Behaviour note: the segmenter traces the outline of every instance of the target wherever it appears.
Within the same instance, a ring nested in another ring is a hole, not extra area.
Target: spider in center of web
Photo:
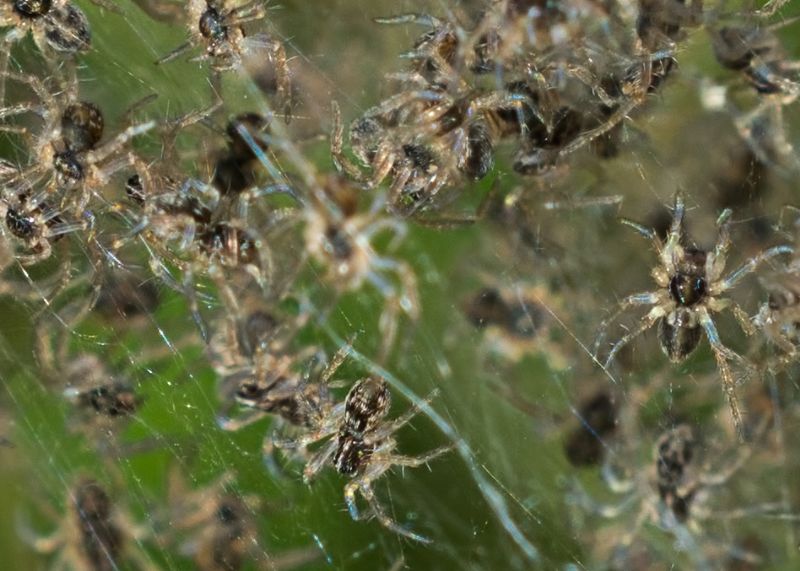
[[[742,436],[742,419],[730,361],[738,362],[750,371],[752,367],[745,358],[723,344],[711,315],[730,308],[745,333],[752,334],[754,329],[745,311],[732,299],[725,294],[763,263],[777,256],[792,253],[794,249],[788,245],[775,246],[757,254],[727,276],[723,275],[731,242],[730,233],[731,209],[724,210],[717,219],[718,237],[712,252],[689,246],[683,224],[685,209],[683,196],[679,191],[675,197],[672,223],[665,241],[657,236],[656,231],[627,220],[622,221],[653,242],[660,263],[650,272],[659,289],[628,296],[619,303],[618,310],[602,323],[595,347],[597,355],[607,327],[630,308],[638,306],[652,306],[641,319],[639,325],[628,332],[613,345],[604,362],[604,368],[609,367],[617,353],[631,341],[655,325],[658,330],[658,340],[663,351],[673,363],[681,363],[696,349],[704,331],[713,352],[737,432]]]

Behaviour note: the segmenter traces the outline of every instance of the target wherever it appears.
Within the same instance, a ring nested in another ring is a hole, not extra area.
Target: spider
[[[148,318],[158,307],[160,299],[160,293],[153,281],[145,279],[133,272],[121,271],[110,272],[104,278],[94,306],[95,310],[110,321],[117,319],[123,319],[128,327],[134,321],[142,321]]]
[[[275,67],[277,94],[279,101],[287,103],[290,95],[290,72],[283,43],[263,32],[249,37],[245,31],[244,25],[252,22],[264,20],[267,11],[262,0],[254,0],[235,6],[228,0],[189,0],[186,4],[189,26],[189,36],[187,41],[162,58],[157,63],[162,64],[173,60],[198,45],[203,48],[203,53],[191,60],[196,61],[210,60],[212,71],[220,72],[241,68],[245,58],[268,54]],[[153,4],[152,0],[140,0],[140,4]]]
[[[727,484],[748,463],[757,447],[753,445],[737,447],[733,458],[715,462],[701,462],[702,449],[693,428],[687,424],[679,424],[660,433],[653,447],[651,464],[628,479],[621,479],[611,465],[604,466],[603,477],[612,493],[626,496],[618,505],[597,504],[580,486],[570,499],[589,512],[606,519],[616,519],[635,509],[635,519],[632,524],[626,524],[627,531],[614,539],[614,558],[628,558],[635,539],[645,524],[650,523],[674,535],[681,545],[694,545],[702,531],[701,523],[722,520],[729,521],[758,514],[775,514],[783,509],[782,503],[765,503],[756,507],[721,512],[712,509],[710,505],[714,492]],[[759,427],[759,437],[765,433],[766,423]]]
[[[342,405],[337,405],[330,390],[332,377],[345,360],[350,350],[350,345],[343,346],[321,370],[317,354],[310,360],[303,352],[293,355],[272,346],[261,347],[249,363],[232,372],[227,380],[236,379],[235,399],[238,405],[250,411],[240,418],[220,418],[220,424],[224,430],[238,430],[267,416],[273,416],[278,422],[272,426],[271,434],[265,436],[262,448],[264,458],[270,470],[276,474],[280,472],[274,458],[274,443],[288,428],[294,433],[312,431],[319,428],[328,416],[341,413]],[[255,313],[248,318],[247,325],[254,325],[254,321],[259,321],[259,328],[264,325],[264,313]],[[307,461],[308,453],[303,448],[294,450],[292,456]],[[308,362],[303,374],[295,370],[296,363]],[[248,333],[254,332],[250,327]]]
[[[542,300],[550,300],[553,296],[542,285],[532,287],[518,287],[508,290],[501,290],[494,287],[483,287],[462,306],[467,320],[475,327],[486,331],[485,336],[490,352],[498,354],[513,362],[517,362],[525,356],[533,351],[547,356],[549,362],[555,369],[564,370],[568,365],[564,355],[550,339],[550,321],[551,315]]]
[[[618,421],[618,407],[612,395],[602,390],[593,395],[581,404],[578,417],[581,423],[569,432],[564,442],[564,452],[571,465],[575,467],[586,467],[600,464],[605,455],[605,449],[604,440],[616,432]]]
[[[118,155],[132,139],[149,131],[157,125],[154,121],[130,126],[112,139],[102,142],[105,122],[102,112],[94,103],[79,100],[77,79],[73,78],[63,94],[49,88],[37,76],[9,73],[5,76],[25,85],[34,93],[39,101],[21,103],[3,108],[0,112],[5,117],[30,113],[38,115],[44,124],[31,143],[31,165],[14,173],[4,173],[3,181],[18,192],[30,192],[35,206],[39,200],[60,201],[59,206],[79,216],[84,214],[89,203],[107,184],[111,176],[135,160],[131,152],[121,159]],[[38,183],[45,179],[43,191],[38,191]],[[23,129],[23,135],[30,137],[29,129]]]
[[[67,235],[84,232],[92,227],[93,219],[86,217],[73,221],[68,218],[62,210],[50,206],[45,202],[32,203],[30,197],[25,194],[0,197],[0,217],[2,221],[0,232],[8,243],[12,245],[15,259],[24,266],[34,265],[51,257],[54,243]]]
[[[797,72],[800,67],[800,62],[787,62],[787,55],[775,31],[786,23],[781,23],[767,27],[759,27],[753,24],[738,26],[725,26],[711,32],[713,49],[718,62],[726,68],[736,71],[741,71],[756,91],[763,95],[788,95],[789,101],[794,100],[800,92],[800,85],[797,81]]]
[[[353,151],[361,164],[370,170],[365,174],[359,165],[353,164],[343,153],[341,117],[338,105],[334,103],[334,133],[332,143],[332,153],[336,167],[361,184],[371,189],[389,178],[389,207],[406,217],[434,202],[442,202],[440,192],[462,178],[475,181],[485,178],[494,167],[494,141],[508,131],[503,112],[525,104],[520,95],[503,92],[450,94],[437,88],[411,88],[388,99],[352,123],[349,135]]]
[[[232,474],[225,474],[210,485],[194,490],[188,488],[184,480],[173,469],[169,479],[169,507],[165,532],[158,540],[165,545],[175,542],[175,535],[181,536],[180,553],[191,556],[197,569],[201,571],[237,571],[244,568],[248,561],[256,562],[256,569],[290,569],[314,560],[319,556],[318,550],[308,548],[302,548],[283,553],[274,558],[259,545],[259,533],[254,516],[261,505],[257,496],[243,496],[228,489],[232,482]]]
[[[299,152],[288,139],[282,145],[299,173],[299,182],[294,186],[301,208],[285,209],[284,219],[300,225],[302,230],[304,261],[309,258],[326,268],[324,281],[337,295],[356,291],[366,284],[375,287],[386,302],[379,321],[382,341],[381,351],[385,354],[392,348],[397,333],[400,311],[404,312],[414,323],[420,317],[416,276],[407,262],[380,255],[372,248],[375,237],[385,232],[394,235],[387,249],[392,250],[406,234],[407,229],[404,221],[382,215],[386,196],[379,194],[372,197],[372,202],[364,213],[359,205],[364,192],[346,178],[336,173],[322,175]],[[274,166],[263,152],[259,158],[268,170],[274,170]],[[399,287],[393,283],[392,276],[399,281]],[[258,147],[255,143],[251,145],[255,153]]]
[[[91,45],[90,26],[84,13],[74,4],[67,0],[11,0],[0,5],[0,25],[12,27],[3,37],[4,46],[0,55],[0,101],[5,101],[5,75],[8,69],[11,46],[25,37],[30,31],[36,44],[44,55],[51,57],[54,53],[61,56],[71,56],[88,51]]]
[[[718,239],[712,252],[688,246],[683,224],[685,209],[683,194],[679,191],[675,196],[672,222],[666,240],[662,241],[653,230],[627,220],[622,221],[653,242],[660,264],[650,272],[659,289],[654,291],[630,295],[620,302],[618,310],[601,325],[596,345],[596,353],[607,327],[629,308],[640,306],[652,306],[638,326],[626,334],[613,345],[603,365],[608,368],[618,352],[628,343],[652,327],[657,326],[659,343],[666,356],[674,363],[682,362],[696,349],[704,332],[714,354],[735,426],[741,437],[742,421],[734,380],[729,361],[739,362],[750,370],[751,366],[742,356],[723,345],[711,314],[730,309],[746,333],[751,334],[754,328],[743,309],[725,294],[739,283],[742,278],[756,270],[763,263],[777,256],[792,253],[794,249],[787,245],[776,246],[761,252],[727,275],[723,276],[727,256],[731,243],[729,226],[732,210],[725,209],[717,219]]]
[[[393,421],[387,420],[391,402],[391,395],[386,381],[379,377],[371,376],[358,380],[348,393],[343,407],[336,407],[321,421],[316,429],[305,434],[295,440],[275,441],[276,447],[288,449],[303,449],[310,444],[330,438],[308,461],[303,472],[304,479],[308,484],[326,465],[331,464],[341,474],[351,479],[344,489],[345,501],[352,519],[359,520],[364,518],[357,505],[356,498],[358,493],[368,502],[371,514],[387,529],[413,540],[429,544],[431,540],[401,526],[388,515],[376,497],[372,486],[374,482],[394,466],[413,467],[425,465],[434,459],[451,450],[454,446],[443,446],[416,457],[403,456],[395,454],[396,442],[392,435],[407,423],[435,398],[436,391]]]
[[[121,563],[127,562],[144,571],[154,571],[159,567],[151,563],[141,547],[141,542],[150,535],[147,529],[133,523],[125,512],[116,506],[103,485],[91,478],[81,478],[71,488],[67,498],[68,512],[63,518],[56,532],[47,537],[37,537],[33,531],[23,527],[19,530],[24,540],[32,545],[35,550],[44,554],[57,554],[53,569],[67,568],[90,571],[110,571],[118,569]]]

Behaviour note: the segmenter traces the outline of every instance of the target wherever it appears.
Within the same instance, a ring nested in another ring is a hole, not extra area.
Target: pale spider
[[[593,515],[608,519],[619,519],[629,512],[634,514],[633,522],[625,522],[625,533],[614,535],[612,557],[616,559],[629,557],[635,540],[647,523],[675,535],[681,545],[687,546],[699,541],[703,522],[730,521],[761,515],[768,517],[784,515],[785,502],[768,502],[755,506],[723,511],[712,509],[711,505],[715,492],[727,484],[750,461],[757,445],[737,446],[735,450],[720,456],[716,462],[710,460],[702,461],[701,455],[703,451],[692,427],[686,424],[680,424],[666,430],[659,436],[653,448],[651,464],[626,478],[621,478],[612,465],[606,464],[603,468],[603,478],[613,494],[625,496],[617,505],[597,503],[578,483],[570,496],[570,501]],[[760,438],[765,434],[766,423],[761,421],[756,437]]]
[[[296,185],[298,200],[302,207],[287,209],[280,215],[289,222],[301,224],[304,244],[302,262],[310,258],[327,269],[323,280],[337,295],[356,291],[366,284],[375,287],[385,300],[385,307],[379,319],[382,343],[381,350],[384,355],[391,349],[397,334],[400,311],[416,322],[420,316],[416,276],[407,262],[380,255],[373,248],[375,237],[385,232],[393,235],[387,250],[393,250],[405,236],[407,228],[403,221],[384,214],[385,197],[383,193],[371,196],[372,202],[365,212],[360,206],[365,193],[342,175],[335,174],[320,174],[287,139],[283,144],[288,156],[299,172],[302,184]],[[268,170],[274,170],[274,166],[266,155],[253,143],[251,147]]]
[[[26,526],[20,526],[19,532],[23,539],[37,551],[44,554],[56,554],[52,569],[73,569],[77,571],[113,571],[126,562],[143,571],[156,571],[159,567],[151,562],[142,548],[142,541],[149,537],[150,532],[141,526],[134,524],[126,512],[116,506],[103,485],[92,479],[82,478],[77,481],[69,491],[67,499],[68,508],[58,528],[50,537],[39,537]]]
[[[723,277],[728,252],[731,245],[730,232],[731,209],[724,210],[717,219],[718,234],[717,243],[711,252],[688,246],[683,224],[685,209],[683,196],[679,191],[675,197],[672,223],[666,239],[662,241],[653,230],[627,220],[622,221],[653,242],[660,264],[650,272],[659,289],[649,292],[631,295],[622,300],[617,311],[602,323],[595,347],[596,355],[607,327],[629,308],[640,306],[653,306],[642,318],[640,324],[615,343],[604,361],[604,367],[609,367],[617,353],[628,343],[655,325],[658,329],[658,341],[665,355],[674,363],[682,362],[695,350],[704,331],[714,354],[735,427],[741,436],[742,419],[736,392],[736,383],[728,361],[737,361],[750,371],[753,367],[740,355],[723,345],[711,314],[730,309],[745,332],[750,335],[754,330],[745,311],[729,297],[724,295],[761,264],[777,256],[792,253],[794,249],[787,245],[775,246],[756,255],[728,275]]]
[[[157,124],[153,121],[130,126],[113,138],[102,143],[105,122],[102,113],[96,105],[79,99],[77,78],[72,78],[62,94],[56,85],[51,89],[36,76],[8,73],[7,77],[28,87],[39,100],[11,105],[0,109],[0,116],[6,117],[32,113],[42,118],[42,127],[33,138],[27,128],[22,129],[22,135],[32,138],[31,145],[30,166],[13,173],[3,173],[3,182],[20,192],[30,192],[32,204],[46,200],[54,202],[77,215],[83,215],[91,199],[97,197],[113,175],[124,167],[134,164],[135,160],[131,152],[124,152],[126,146],[132,139],[153,129]],[[43,180],[43,189],[38,187]]]
[[[344,496],[351,517],[355,520],[365,519],[355,502],[358,493],[368,502],[371,514],[387,529],[413,540],[430,544],[430,539],[406,529],[388,515],[376,497],[373,488],[373,482],[395,466],[416,467],[424,465],[454,448],[448,444],[417,457],[402,456],[395,453],[396,442],[392,435],[407,423],[435,398],[436,391],[391,422],[387,419],[391,402],[391,394],[385,380],[379,377],[370,376],[357,381],[348,393],[343,407],[337,406],[322,420],[317,428],[294,440],[275,441],[275,446],[292,450],[303,449],[310,444],[330,438],[308,461],[303,472],[304,480],[308,483],[326,466],[330,464],[341,474],[350,478],[344,490]]]
[[[475,328],[484,330],[485,343],[490,353],[495,353],[513,362],[517,362],[527,355],[537,353],[546,356],[551,367],[563,371],[568,365],[565,355],[551,339],[551,326],[552,316],[547,305],[554,305],[557,311],[559,304],[550,291],[542,285],[534,286],[518,286],[511,288],[483,287],[462,304],[462,309],[467,319]]]
[[[229,489],[234,480],[228,472],[211,484],[199,489],[189,489],[185,480],[173,469],[169,476],[169,509],[166,516],[164,533],[159,534],[159,544],[165,547],[177,543],[179,552],[192,558],[196,569],[200,571],[237,571],[244,568],[251,560],[259,570],[291,569],[320,557],[319,552],[312,548],[300,548],[272,556],[259,543],[259,533],[256,518],[261,503],[257,496],[243,496]]]
[[[192,61],[209,60],[212,69],[217,72],[241,68],[246,58],[267,54],[275,67],[277,94],[279,101],[287,103],[290,95],[290,72],[283,43],[266,33],[260,33],[250,36],[245,32],[245,24],[263,20],[267,14],[263,0],[254,0],[232,6],[238,0],[187,0],[186,7],[188,18],[189,36],[187,41],[162,58],[157,63],[162,64],[172,60],[197,46],[202,47],[203,51],[201,55],[194,57]],[[153,0],[141,0],[140,4],[150,4]]]

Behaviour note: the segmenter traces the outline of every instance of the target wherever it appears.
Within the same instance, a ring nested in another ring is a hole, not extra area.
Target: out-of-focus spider
[[[466,94],[460,98],[441,90],[414,88],[388,99],[352,123],[349,135],[353,151],[361,164],[369,169],[366,173],[343,154],[342,130],[339,106],[334,104],[334,131],[332,139],[332,154],[337,168],[368,188],[373,188],[387,179],[391,180],[388,202],[391,209],[406,216],[434,203],[442,190],[462,177],[471,180],[482,180],[494,166],[494,139],[499,137],[504,122],[495,114],[522,104],[519,96],[502,92],[493,92],[483,95]]]
[[[31,142],[30,166],[15,173],[4,173],[3,182],[17,191],[29,193],[32,207],[42,201],[59,202],[59,206],[82,216],[89,202],[109,181],[111,176],[123,168],[136,162],[131,152],[118,156],[132,139],[149,131],[157,125],[154,121],[130,126],[112,139],[102,142],[105,123],[102,113],[96,105],[79,99],[77,78],[73,78],[62,94],[54,87],[52,91],[37,76],[9,73],[5,76],[26,86],[36,95],[37,101],[15,104],[0,109],[0,115],[6,117],[32,113],[41,117],[42,126]],[[22,129],[23,136],[30,137],[29,129]],[[43,188],[39,189],[39,183],[44,180]]]
[[[618,420],[618,407],[610,393],[602,391],[595,394],[581,403],[578,413],[579,425],[572,429],[567,435],[564,442],[564,452],[571,465],[578,467],[594,466],[601,463],[605,455],[605,445],[604,440],[616,431]]]
[[[256,562],[256,569],[291,569],[318,558],[320,552],[311,548],[293,550],[276,556],[269,554],[259,543],[259,533],[256,523],[255,515],[261,506],[257,496],[243,496],[228,489],[232,482],[232,474],[225,474],[215,482],[200,489],[190,490],[183,479],[178,476],[177,471],[171,471],[169,485],[169,507],[167,528],[159,540],[162,545],[172,544],[180,537],[179,553],[192,557],[198,571],[237,571],[245,567],[248,561]]]
[[[696,349],[704,331],[714,354],[735,426],[741,435],[742,421],[733,375],[728,361],[736,361],[749,370],[751,366],[745,359],[722,343],[711,314],[730,309],[746,333],[751,334],[754,330],[745,311],[725,294],[763,263],[777,256],[792,253],[794,249],[787,245],[776,246],[763,251],[726,276],[723,275],[731,242],[729,229],[732,210],[725,209],[717,219],[718,235],[717,243],[711,252],[688,245],[683,225],[685,209],[683,196],[679,191],[675,197],[672,223],[666,240],[662,241],[653,230],[627,220],[622,221],[653,242],[660,264],[650,272],[659,289],[649,292],[630,295],[620,302],[618,310],[602,323],[595,347],[597,353],[607,327],[629,308],[641,306],[652,306],[648,313],[641,318],[641,322],[613,345],[604,362],[605,367],[609,367],[615,356],[626,344],[656,325],[659,343],[666,356],[674,363],[682,362]]]
[[[333,408],[316,429],[294,440],[275,441],[278,447],[292,450],[303,449],[310,444],[330,438],[308,461],[303,472],[305,482],[309,482],[326,466],[330,464],[341,474],[351,478],[344,491],[345,500],[351,517],[356,521],[364,518],[357,505],[356,497],[359,493],[368,503],[371,514],[387,529],[416,541],[431,543],[430,539],[413,532],[400,525],[388,515],[376,497],[373,488],[373,482],[395,466],[416,467],[425,465],[454,447],[443,446],[417,457],[397,455],[394,433],[410,421],[423,407],[428,405],[435,396],[435,392],[393,421],[387,420],[391,402],[391,396],[386,380],[372,376],[357,381],[347,395],[344,406]]]
[[[32,530],[25,528],[19,530],[24,540],[29,543],[39,552],[45,554],[56,554],[52,569],[73,569],[83,571],[113,571],[126,562],[143,571],[155,571],[159,568],[150,561],[140,545],[151,533],[142,526],[135,525],[127,514],[115,504],[103,485],[92,479],[82,478],[70,489],[67,499],[68,510],[55,533],[47,537],[37,537]]]
[[[189,0],[185,5],[188,16],[189,36],[187,41],[156,62],[160,64],[173,60],[196,46],[202,46],[203,53],[191,61],[209,60],[212,69],[217,72],[241,68],[243,59],[265,53],[269,55],[275,67],[278,100],[287,103],[290,93],[290,74],[284,46],[281,41],[264,32],[249,36],[245,31],[245,24],[263,20],[267,14],[263,0],[252,0],[236,6],[237,0]],[[140,4],[151,4],[153,0],[144,0]]]
[[[686,541],[689,537],[702,534],[702,522],[722,519],[728,521],[759,514],[774,514],[783,512],[785,508],[782,502],[770,502],[752,507],[719,512],[710,506],[714,491],[727,484],[749,461],[754,451],[754,446],[738,446],[732,458],[725,454],[716,462],[701,459],[702,449],[691,426],[680,424],[661,433],[654,446],[651,465],[633,474],[630,479],[621,479],[611,466],[605,466],[603,476],[612,493],[626,496],[618,505],[598,504],[579,487],[573,495],[572,500],[590,513],[608,519],[617,519],[630,512],[635,513],[635,521],[626,524],[626,532],[615,537],[614,544],[615,557],[625,557],[644,525],[649,523],[675,535],[683,545],[691,545],[694,541]],[[762,422],[758,435],[763,435],[765,426]]]
[[[463,310],[467,318],[476,328],[485,330],[485,336],[489,351],[500,355],[513,362],[517,362],[526,355],[536,352],[546,357],[553,368],[564,370],[568,365],[564,354],[550,338],[551,314],[544,301],[553,302],[553,295],[543,286],[509,288],[505,290],[489,287],[482,288],[463,305]]]
[[[786,25],[786,22],[764,28],[754,23],[741,26],[726,26],[711,31],[714,53],[719,63],[729,69],[742,72],[756,91],[764,95],[780,95],[792,102],[800,93],[799,79],[800,63],[787,61],[787,55],[775,31],[778,27]]]
[[[124,270],[117,270],[103,277],[94,307],[96,311],[110,320],[123,319],[128,328],[132,322],[138,322],[150,316],[158,307],[160,299],[159,290],[151,279],[146,279],[135,273]]]

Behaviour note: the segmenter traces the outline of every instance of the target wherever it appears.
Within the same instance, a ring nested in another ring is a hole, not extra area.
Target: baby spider
[[[639,469],[628,478],[621,478],[612,465],[604,466],[603,477],[612,493],[625,497],[619,504],[599,504],[578,484],[572,495],[571,501],[595,516],[615,520],[629,513],[633,514],[633,521],[625,520],[623,534],[616,528],[611,542],[612,556],[615,560],[628,558],[636,540],[645,525],[649,524],[675,536],[677,544],[688,546],[712,542],[711,538],[701,537],[704,532],[703,524],[712,525],[721,521],[729,524],[735,520],[763,515],[767,517],[783,515],[790,518],[791,514],[782,514],[784,507],[782,502],[767,502],[759,505],[728,510],[715,510],[712,504],[716,494],[742,470],[758,449],[757,445],[739,446],[715,459],[702,457],[705,450],[692,427],[686,424],[680,424],[662,432],[654,444],[650,463]],[[765,434],[766,423],[762,423],[758,429],[757,439]],[[705,554],[691,550],[689,556],[706,558]],[[697,565],[692,568],[712,568],[705,565]]]
[[[551,339],[551,322],[552,316],[547,304],[555,303],[554,296],[543,286],[517,286],[507,289],[499,289],[495,287],[483,287],[462,306],[465,316],[474,327],[485,331],[485,342],[490,353],[495,353],[515,363],[519,361],[528,354],[537,353],[547,357],[549,364],[555,369],[562,370],[568,367],[568,363],[563,353]]]
[[[31,140],[30,166],[13,173],[3,173],[2,181],[18,191],[31,193],[31,201],[35,204],[43,200],[58,202],[60,207],[79,215],[84,214],[91,199],[98,196],[113,174],[136,161],[131,153],[124,150],[132,139],[153,129],[157,123],[152,121],[130,126],[110,140],[102,141],[105,128],[105,122],[102,112],[95,104],[79,99],[77,78],[73,78],[67,86],[49,85],[34,75],[7,73],[7,77],[25,86],[33,92],[38,101],[13,104],[0,109],[0,116],[7,117],[31,113],[38,116],[42,123],[40,130],[33,138],[27,128],[22,129],[23,135]],[[38,188],[42,180],[44,189]]]
[[[748,316],[740,306],[725,294],[761,264],[779,255],[793,253],[793,248],[787,245],[776,246],[763,251],[726,276],[723,275],[730,245],[730,209],[724,210],[717,219],[718,237],[713,251],[706,251],[688,245],[683,225],[685,209],[683,196],[679,191],[676,195],[671,226],[665,241],[659,238],[655,231],[626,220],[622,221],[653,242],[660,264],[652,270],[651,274],[658,287],[655,291],[630,295],[620,302],[618,310],[602,323],[595,347],[596,354],[607,327],[629,308],[640,306],[653,306],[643,317],[639,325],[626,334],[614,344],[604,362],[604,367],[609,367],[617,353],[628,343],[656,324],[659,343],[666,356],[674,363],[682,362],[696,349],[704,332],[714,354],[735,427],[741,436],[742,422],[733,374],[728,361],[736,361],[750,370],[751,366],[745,359],[722,343],[711,314],[730,309],[746,333],[751,334],[753,329]]]
[[[267,346],[253,355],[251,362],[232,372],[228,380],[233,379],[238,381],[235,394],[235,401],[249,412],[238,418],[219,419],[224,430],[237,430],[270,415],[277,419],[263,442],[263,457],[270,470],[276,474],[280,472],[274,456],[274,442],[289,431],[295,434],[317,430],[330,415],[340,415],[344,407],[335,403],[331,388],[330,380],[346,358],[350,350],[350,344],[340,349],[324,367],[320,367],[320,360],[317,356],[309,357],[302,352],[293,356],[285,351],[278,352]],[[305,447],[292,450],[293,456],[303,460],[309,459]],[[297,364],[305,362],[305,372],[296,371]]]
[[[87,230],[93,225],[90,219],[72,222],[62,217],[62,211],[51,207],[43,201],[32,204],[27,194],[0,197],[0,232],[9,243],[14,245],[13,249],[16,260],[25,267],[51,258],[53,243],[66,235]]]
[[[435,392],[393,421],[387,420],[391,402],[391,395],[386,381],[378,377],[367,377],[356,382],[347,395],[343,408],[337,406],[320,423],[317,429],[294,440],[276,442],[277,447],[289,449],[302,449],[312,443],[331,438],[307,463],[304,472],[304,481],[309,482],[327,465],[331,464],[341,474],[351,479],[344,489],[345,500],[351,517],[355,520],[365,519],[356,502],[356,495],[360,494],[368,503],[371,514],[387,529],[416,541],[430,543],[430,539],[413,532],[400,525],[389,516],[376,498],[371,484],[394,466],[411,467],[423,466],[454,447],[443,446],[416,457],[403,456],[395,454],[396,442],[392,435],[407,423],[435,398]]]
[[[104,487],[95,480],[84,478],[78,481],[68,493],[68,512],[64,517],[57,531],[49,537],[37,537],[33,531],[24,527],[19,530],[24,540],[32,545],[36,551],[46,554],[58,553],[52,569],[71,569],[83,571],[116,571],[123,562],[130,562],[134,568],[146,571],[156,571],[157,566],[151,563],[141,547],[142,540],[150,534],[146,530],[133,524],[127,514],[115,507],[113,501]]]
[[[84,13],[70,0],[10,0],[0,4],[0,26],[10,27],[3,37],[3,45],[0,51],[0,102],[5,102],[5,74],[7,70],[12,45],[24,38],[27,33],[31,32],[33,38],[40,51],[50,60],[54,55],[67,57],[86,52],[91,48],[91,36],[89,23]],[[93,0],[97,4],[106,6],[107,0]]]
[[[290,94],[290,75],[284,46],[280,41],[265,33],[248,36],[245,30],[245,24],[263,20],[267,14],[263,0],[254,0],[230,7],[238,0],[187,0],[186,9],[188,15],[189,35],[187,41],[162,58],[157,63],[162,64],[175,59],[196,46],[203,47],[203,53],[191,61],[210,60],[211,67],[216,73],[241,68],[245,58],[266,53],[275,66],[277,94],[280,102],[287,102]]]
[[[179,538],[179,553],[192,557],[196,570],[201,571],[238,571],[246,566],[249,560],[255,562],[258,570],[268,570],[290,569],[316,559],[320,553],[316,550],[309,548],[296,549],[273,557],[259,543],[259,532],[255,517],[260,507],[259,497],[253,496],[243,496],[229,490],[232,480],[231,474],[227,473],[210,485],[199,489],[189,489],[184,479],[180,477],[177,471],[170,472],[169,487],[169,507],[165,532],[159,536],[159,543],[163,545],[171,544]]]

